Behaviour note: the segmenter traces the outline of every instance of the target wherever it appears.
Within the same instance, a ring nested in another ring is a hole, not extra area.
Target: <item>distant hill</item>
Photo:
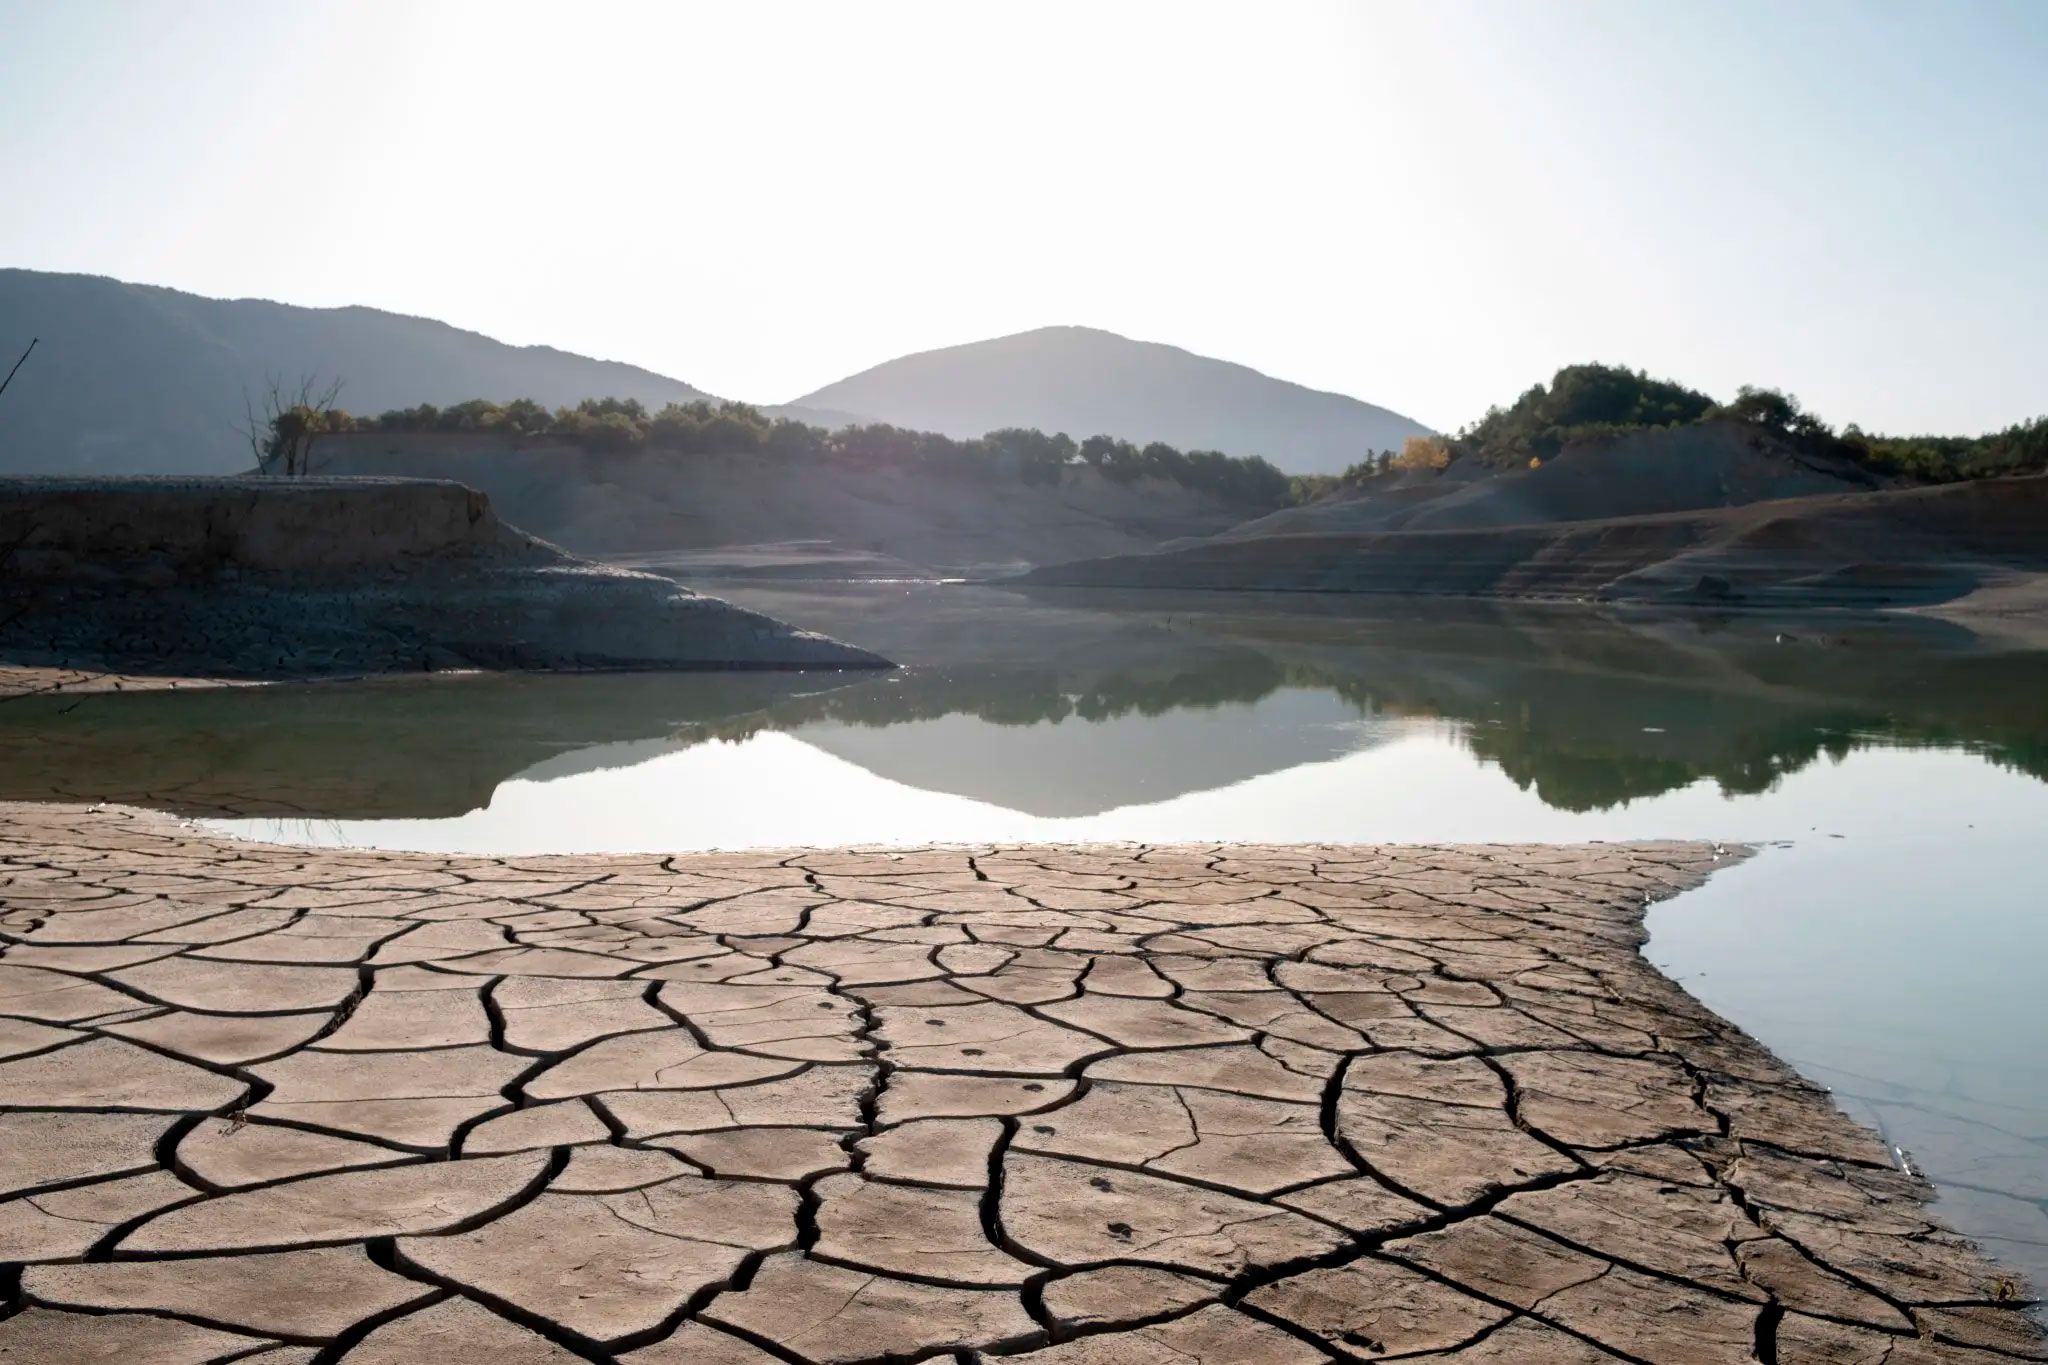
[[[1066,432],[1078,439],[1100,432],[1136,441],[1160,440],[1185,449],[1216,449],[1232,455],[1263,455],[1288,473],[1336,473],[1376,450],[1398,449],[1406,438],[1428,430],[1405,416],[1344,395],[1317,391],[1266,376],[1248,367],[1087,327],[1049,327],[1015,335],[901,357],[795,399],[800,406],[862,413],[896,425],[965,437],[1012,425]]]
[[[1419,439],[1376,467],[1296,489],[1310,496],[1202,541],[1169,543],[1156,551],[1041,567],[1021,577],[1028,583],[1105,588],[1237,589],[1651,602],[1727,608],[1821,609],[1932,606],[2013,616],[2041,612],[2048,585],[2048,417],[1973,437],[1883,437],[1849,426],[1838,433],[1781,391],[1745,385],[1729,402],[1637,370],[1602,364],[1570,365],[1454,436]]]
[[[1758,423],[1717,415],[1697,423],[1573,436],[1539,466],[1501,469],[1463,455],[1438,472],[1394,470],[1307,505],[1284,509],[1205,540],[1169,545],[1157,551],[1045,566],[1022,576],[1027,583],[1074,587],[1208,589],[1495,597],[1805,611],[1930,606],[1972,601],[1969,610],[2038,611],[2048,592],[2048,476],[1905,485]]]
[[[246,469],[244,393],[258,394],[271,374],[293,384],[308,374],[345,382],[338,404],[353,413],[526,396],[552,408],[594,397],[635,398],[652,409],[712,396],[687,383],[638,367],[538,346],[514,346],[440,322],[363,307],[310,308],[259,300],[223,300],[94,276],[0,269],[0,369],[34,336],[41,344],[0,403],[0,473],[223,473]],[[1248,368],[1091,329],[1062,327],[901,358],[766,412],[832,428],[875,420],[967,438],[1011,425],[1267,457],[1290,473],[1335,472],[1426,429],[1383,408],[1273,379]]]
[[[516,347],[436,321],[360,307],[316,309],[255,300],[220,300],[99,277],[0,268],[0,374],[33,335],[41,342],[0,402],[0,473],[216,473],[243,470],[251,461],[241,434],[244,389],[255,393],[273,373],[292,383],[308,373],[343,379],[341,407],[368,413],[423,403],[448,404],[478,396],[529,397],[553,407],[593,396],[634,397],[652,407],[709,396],[686,383],[626,364],[597,360],[547,347]]]

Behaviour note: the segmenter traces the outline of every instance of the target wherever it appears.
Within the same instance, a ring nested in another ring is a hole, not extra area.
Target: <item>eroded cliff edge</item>
[[[698,669],[887,667],[875,654],[684,589],[670,580],[584,561],[500,521],[483,494],[458,484],[424,479],[220,478],[29,479],[0,481],[0,662],[17,666],[232,678],[294,678],[445,669]]]

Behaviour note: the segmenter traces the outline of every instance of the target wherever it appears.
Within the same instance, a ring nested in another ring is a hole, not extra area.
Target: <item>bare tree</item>
[[[244,390],[246,421],[244,432],[259,472],[294,477],[310,473],[312,448],[317,438],[328,432],[347,429],[352,419],[335,405],[344,384],[339,377],[321,388],[318,375],[302,375],[295,389],[287,387],[280,375],[269,375],[260,402]]]
[[[28,346],[14,364],[4,379],[0,379],[0,393],[4,393],[18,371],[35,348],[39,341],[39,337],[32,337]]]

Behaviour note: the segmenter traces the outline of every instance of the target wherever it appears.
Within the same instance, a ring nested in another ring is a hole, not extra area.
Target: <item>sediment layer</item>
[[[1991,586],[2039,582],[2048,572],[2048,478],[2017,478],[1919,489],[1795,498],[1705,511],[1457,529],[1266,535],[1213,539],[1167,550],[1039,567],[1015,581],[1039,585],[1448,595],[1523,599],[1645,602],[1790,610],[1891,608],[1951,602]]]
[[[1992,1362],[2043,1357],[2012,1288],[1969,1246],[1926,1220],[1922,1188],[1813,1088],[1647,966],[1638,953],[1644,904],[1695,884],[1729,854],[1692,843],[1555,847],[1032,847],[513,859],[313,851],[222,841],[160,815],[107,807],[2,806],[0,824],[0,1128],[5,1130],[0,1353],[11,1361],[704,1362],[947,1360],[1286,1362],[1331,1360]]]
[[[442,669],[813,668],[885,666],[874,654],[687,590],[668,579],[583,561],[498,521],[482,493],[433,480],[235,478],[229,479],[0,480],[0,662],[42,669],[227,678],[296,678]]]

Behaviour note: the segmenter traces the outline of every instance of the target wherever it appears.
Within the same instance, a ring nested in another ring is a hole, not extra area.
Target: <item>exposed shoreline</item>
[[[2040,548],[2040,531],[2048,511],[2048,480],[2036,476],[1890,491],[1807,496],[1700,510],[1440,529],[1300,531],[1283,534],[1227,536],[1153,551],[1040,566],[1010,581],[1029,586],[1290,591],[1794,612],[1918,609],[2039,613],[2048,566]]]
[[[136,1359],[211,1332],[211,1350],[331,1341],[409,1359],[452,1339],[500,1359],[864,1361],[963,1349],[1060,1363],[1167,1356],[1283,1362],[1329,1359],[1985,1362],[2039,1358],[2040,1342],[1995,1268],[1923,1217],[1926,1190],[1814,1088],[1643,960],[1643,906],[1698,884],[1717,864],[1707,845],[1054,847],[500,858],[310,850],[215,838],[162,814],[111,807],[0,805],[0,976],[8,979],[0,1112],[52,1209],[0,1202],[9,1257],[29,1262],[0,1345],[122,1339]],[[400,1192],[431,1172],[429,1200]]]
[[[261,680],[460,670],[813,669],[890,667],[880,656],[685,589],[668,579],[580,559],[499,521],[483,494],[446,482],[386,479],[251,478],[0,480],[0,660],[13,667],[137,676]]]
[[[1748,619],[1825,628],[1925,618],[1961,625],[2006,649],[2048,649],[2048,576],[2026,577],[1986,587],[1947,602],[1860,606],[1815,603],[1646,601],[1550,595],[1258,584],[1222,584],[1041,582],[1028,576],[1004,579],[966,580],[974,585],[1057,595],[1064,592],[1204,593],[1360,600],[1379,603],[1443,603],[1485,605],[1531,610],[1600,613],[1618,619]],[[784,580],[791,587],[859,580]]]

